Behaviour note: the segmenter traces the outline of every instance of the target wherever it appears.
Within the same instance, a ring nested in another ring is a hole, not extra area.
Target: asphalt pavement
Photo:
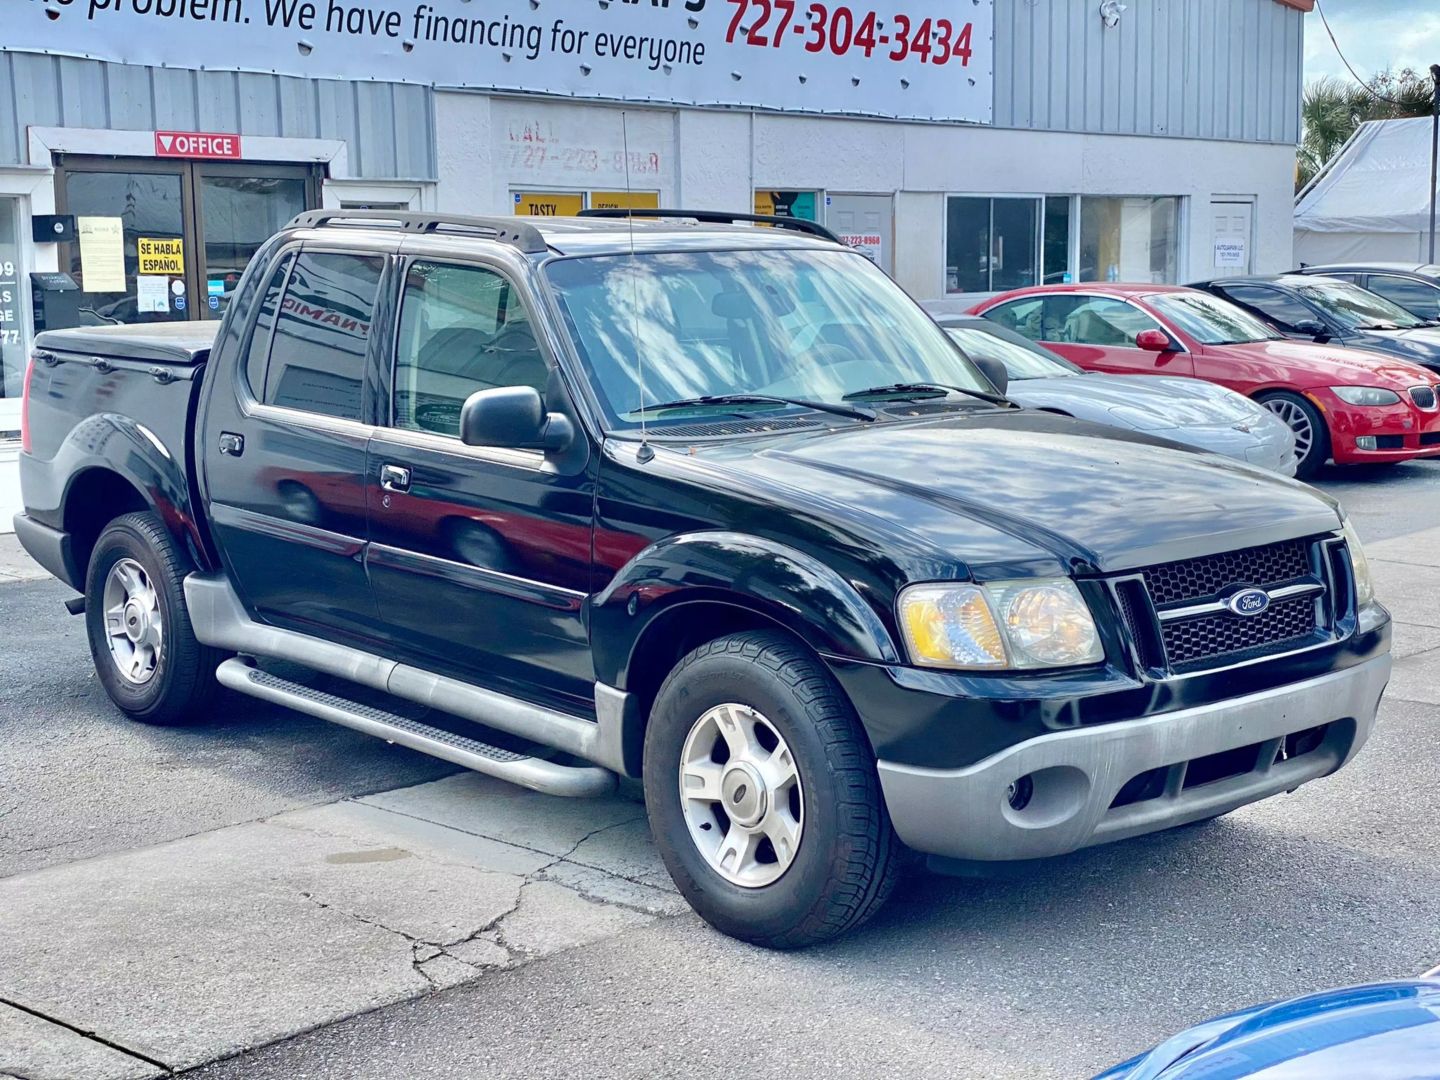
[[[0,1002],[0,1078],[103,1080],[185,1072],[198,1078],[625,1077],[1084,1077],[1207,1015],[1268,998],[1419,971],[1439,963],[1440,787],[1434,783],[1440,684],[1440,462],[1326,475],[1320,483],[1350,508],[1396,620],[1397,669],[1373,739],[1340,774],[1204,825],[1092,850],[983,880],[914,875],[875,922],[850,938],[798,954],[772,954],[720,937],[688,912],[667,885],[634,799],[549,800],[286,711],[226,698],[211,724],[161,730],[123,721],[107,703],[91,669],[81,621],[63,613],[64,587],[42,579],[0,539],[0,617],[10,657],[0,668]]]

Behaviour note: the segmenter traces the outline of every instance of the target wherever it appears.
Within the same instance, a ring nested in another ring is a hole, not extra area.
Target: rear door
[[[217,383],[209,395],[201,445],[211,522],[230,576],[247,605],[268,621],[330,636],[371,637],[374,626],[374,607],[363,563],[367,529],[365,495],[366,452],[376,401],[369,373],[377,362],[379,293],[387,273],[388,255],[308,244],[289,247],[270,266],[257,309],[236,316],[248,320],[242,355],[227,371],[230,383]]]
[[[371,542],[366,559],[390,655],[557,707],[580,710],[593,707],[594,673],[583,616],[591,582],[594,462],[557,463],[536,450],[465,446],[458,437],[461,408],[468,395],[486,388],[527,385],[541,392],[552,410],[563,395],[543,333],[530,317],[537,307],[503,265],[484,261],[411,258],[404,270],[387,405],[371,446],[366,470]]]

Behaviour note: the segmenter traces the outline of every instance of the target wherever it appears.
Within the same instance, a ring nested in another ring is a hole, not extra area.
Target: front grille
[[[1286,582],[1310,575],[1309,540],[1293,540],[1274,544],[1237,550],[1148,568],[1143,573],[1153,601],[1161,606],[1178,602],[1212,598],[1236,585],[1264,586]]]
[[[1215,614],[1171,621],[1161,625],[1166,655],[1173,671],[1185,671],[1212,663],[1227,662],[1296,647],[1305,639],[1313,636],[1317,628],[1315,597],[1311,595],[1275,602],[1265,612],[1255,616],[1239,616],[1227,611]]]
[[[1433,446],[1440,445],[1440,432],[1434,432],[1421,434],[1419,438],[1419,444],[1422,448]]]
[[[1410,396],[1417,407],[1423,410],[1432,411],[1437,408],[1437,399],[1435,389],[1430,386],[1416,386],[1409,389]]]
[[[1310,643],[1324,628],[1321,615],[1331,609],[1324,601],[1331,572],[1327,567],[1323,577],[1312,557],[1317,538],[1291,540],[1147,567],[1113,584],[1114,595],[1142,667],[1186,673],[1290,651]],[[1270,592],[1292,586],[1311,586],[1310,591],[1298,596],[1276,596],[1259,615],[1241,615],[1221,606],[1241,588],[1260,588]],[[1181,609],[1200,608],[1195,613],[1181,614]]]

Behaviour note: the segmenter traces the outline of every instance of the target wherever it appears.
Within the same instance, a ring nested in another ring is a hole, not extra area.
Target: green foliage
[[[1426,116],[1431,112],[1433,88],[1430,76],[1406,67],[1397,73],[1387,70],[1371,77],[1366,84],[1369,90],[1347,79],[1326,77],[1314,80],[1307,85],[1302,96],[1302,137],[1297,152],[1297,191],[1308,183],[1348,140],[1360,123],[1371,120]]]

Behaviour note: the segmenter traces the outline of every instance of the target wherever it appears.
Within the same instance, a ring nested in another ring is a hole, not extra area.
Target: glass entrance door
[[[295,168],[208,165],[196,166],[200,243],[203,247],[203,264],[200,268],[200,284],[203,290],[199,316],[216,319],[223,313],[247,263],[265,241],[299,213],[314,205],[312,171],[304,167]]]
[[[319,172],[308,166],[67,157],[58,160],[58,212],[77,216],[77,238],[62,249],[61,264],[81,287],[78,304],[39,328],[218,318],[227,305],[246,263],[262,243],[296,214],[319,205]]]

